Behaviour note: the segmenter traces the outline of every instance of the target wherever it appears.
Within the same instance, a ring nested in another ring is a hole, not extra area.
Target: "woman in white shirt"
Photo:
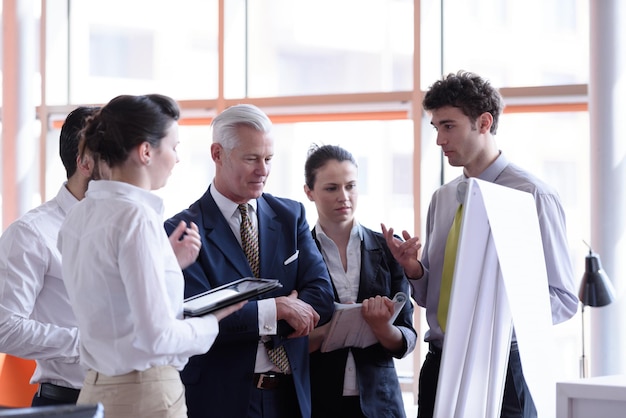
[[[218,335],[218,321],[240,308],[242,303],[199,318],[182,319],[183,276],[163,226],[163,200],[151,192],[164,186],[177,160],[179,106],[171,98],[160,95],[128,96],[115,97],[87,122],[79,152],[97,155],[110,169],[110,180],[90,181],[86,197],[69,211],[59,233],[59,247],[63,255],[63,277],[78,322],[81,342],[81,362],[89,370],[78,400],[79,404],[102,403],[107,417],[186,417],[184,389],[178,374],[190,356],[207,352]]]
[[[338,146],[325,145],[311,147],[305,165],[305,192],[310,201],[314,201],[319,218],[312,232],[328,268],[335,293],[335,301],[342,303],[362,303],[361,313],[378,342],[365,348],[345,347],[321,353],[321,338],[310,338],[310,368],[313,418],[346,417],[405,417],[401,390],[393,359],[404,357],[413,351],[417,340],[417,334],[412,324],[413,308],[408,299],[393,321],[395,310],[393,298],[399,292],[409,295],[409,284],[402,265],[393,257],[382,234],[360,225],[355,216],[358,199],[358,172],[356,160],[348,151]]]

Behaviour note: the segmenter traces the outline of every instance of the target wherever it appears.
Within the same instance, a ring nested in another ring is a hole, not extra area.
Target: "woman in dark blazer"
[[[325,145],[320,147],[315,146],[310,150],[305,166],[305,192],[308,198],[315,203],[319,219],[312,232],[327,265],[333,284],[336,303],[362,303],[362,315],[379,342],[364,348],[346,347],[323,353],[320,349],[324,334],[322,328],[318,338],[310,338],[311,364],[312,417],[404,417],[405,413],[400,386],[392,358],[401,358],[413,351],[417,338],[412,319],[413,307],[408,299],[395,320],[390,322],[394,313],[393,296],[400,291],[409,296],[409,284],[402,267],[393,257],[382,234],[361,226],[354,217],[358,199],[357,182],[357,164],[352,155],[341,147]]]

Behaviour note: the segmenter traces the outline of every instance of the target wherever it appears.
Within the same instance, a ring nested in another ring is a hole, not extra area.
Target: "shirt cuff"
[[[268,299],[264,299],[257,301],[258,312],[259,336],[273,335],[277,335],[277,330],[276,307],[275,299],[270,298]]]

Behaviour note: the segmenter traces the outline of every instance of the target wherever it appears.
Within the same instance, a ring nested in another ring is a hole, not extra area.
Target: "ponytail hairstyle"
[[[350,152],[340,146],[332,145],[321,145],[313,144],[309,149],[305,165],[305,183],[311,191],[312,189],[313,191],[316,180],[317,174],[320,168],[324,167],[328,161],[335,160],[341,163],[341,162],[348,161],[358,168],[356,160]]]
[[[173,123],[180,118],[180,110],[178,104],[172,98],[157,94],[135,96],[129,95],[121,95],[114,98],[89,119],[83,132],[80,148],[80,154],[82,158],[87,150],[111,167],[119,166],[126,161],[131,151],[144,142],[148,142],[153,148],[158,148],[162,140]]]

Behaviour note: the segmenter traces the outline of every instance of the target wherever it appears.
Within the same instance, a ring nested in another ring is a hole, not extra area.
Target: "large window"
[[[581,240],[589,238],[589,164],[586,157],[589,144],[587,111],[559,111],[544,105],[562,101],[547,86],[585,85],[588,81],[588,0],[339,0],[47,0],[41,15],[46,17],[46,61],[44,113],[50,120],[42,125],[47,142],[42,157],[45,198],[53,196],[65,177],[58,155],[58,121],[76,105],[104,103],[119,94],[164,93],[179,100],[184,109],[181,124],[180,161],[166,187],[157,193],[164,197],[168,216],[188,206],[205,191],[215,172],[210,156],[211,118],[226,106],[243,102],[256,103],[275,119],[276,155],[266,191],[304,202],[311,225],[316,221],[315,207],[303,195],[303,165],[310,144],[340,144],[354,153],[360,166],[360,200],[357,217],[365,225],[377,230],[381,222],[422,235],[429,198],[437,186],[458,174],[443,160],[419,101],[420,93],[445,73],[463,69],[477,72],[506,90],[507,112],[502,118],[496,141],[511,159],[554,186],[562,197],[568,222],[572,260],[582,260],[586,249]],[[558,327],[564,353],[558,372],[564,377],[574,377],[577,371],[578,321],[574,320]],[[426,351],[423,345],[406,373],[415,375]],[[543,104],[546,112],[528,111],[533,104]],[[420,341],[427,328],[420,317]],[[568,100],[585,104],[585,98],[571,96]],[[575,263],[575,275],[582,275],[583,266]],[[29,53],[39,54],[35,45]]]

